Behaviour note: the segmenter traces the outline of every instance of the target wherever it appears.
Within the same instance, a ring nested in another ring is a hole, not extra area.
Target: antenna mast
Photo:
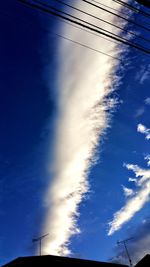
[[[125,240],[119,241],[117,241],[118,246],[119,244],[123,244],[128,258],[130,266],[131,267],[133,266],[131,258],[129,252],[127,248],[127,244],[126,243],[134,238],[130,238]]]
[[[46,237],[48,235],[50,235],[48,233],[46,234],[36,238],[32,239],[32,242],[39,242],[39,254],[41,257],[42,253],[42,239]]]

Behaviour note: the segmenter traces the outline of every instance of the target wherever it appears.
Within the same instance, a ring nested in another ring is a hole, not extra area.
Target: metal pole
[[[42,243],[41,239],[42,241],[41,237],[39,241],[40,245],[40,257],[41,255],[41,241]]]
[[[37,238],[32,239],[32,242],[39,242],[39,254],[41,257],[42,253],[42,239],[46,237],[46,236],[50,234],[46,234]]]
[[[125,248],[126,253],[129,261],[130,267],[134,266],[132,264],[132,260],[131,260],[129,252],[127,248],[126,242],[130,241],[130,240],[134,238],[130,238],[125,240],[119,241],[118,240],[117,244],[123,244]]]
[[[130,266],[132,267],[132,263],[128,250],[126,245],[126,241],[123,241],[123,242],[126,252],[129,262]]]

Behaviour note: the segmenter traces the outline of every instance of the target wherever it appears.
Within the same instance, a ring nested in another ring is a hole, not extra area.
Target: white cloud
[[[136,184],[137,180],[136,178],[131,178],[131,177],[127,180],[130,182],[135,182]]]
[[[44,232],[51,234],[43,241],[43,254],[67,255],[70,253],[69,248],[69,240],[72,235],[80,232],[77,226],[77,219],[79,215],[79,206],[85,195],[89,191],[88,176],[89,170],[95,159],[95,154],[97,146],[107,128],[110,124],[111,115],[111,111],[116,103],[116,99],[111,99],[110,95],[119,84],[121,78],[116,75],[116,71],[119,66],[118,61],[76,45],[65,40],[61,40],[59,46],[59,61],[60,59],[58,80],[59,88],[58,95],[59,117],[58,116],[55,146],[55,174],[52,182],[48,189],[46,196],[46,203],[48,210],[45,224],[43,228]],[[84,43],[117,57],[121,58],[122,53],[125,49],[113,43],[95,36],[92,36],[88,33],[75,29],[68,25],[64,24],[62,28],[61,34],[79,42]],[[112,22],[113,22],[113,16],[109,15],[94,8],[90,7],[90,12]],[[89,6],[77,0],[76,6],[85,10],[89,11]],[[111,0],[108,1],[111,7],[115,5]],[[88,21],[98,23],[88,17]],[[111,26],[106,28],[114,32]],[[102,23],[102,28],[107,26]],[[117,29],[115,33],[120,33]],[[121,6],[117,5],[118,9]]]
[[[127,197],[132,196],[134,193],[135,192],[131,189],[124,186],[122,186],[123,188],[124,195]]]
[[[135,173],[135,177],[138,178],[137,181],[136,185],[137,185],[136,189],[134,193],[134,196],[127,200],[126,204],[117,212],[114,214],[114,218],[113,219],[109,224],[110,228],[108,234],[108,235],[112,235],[115,231],[119,230],[122,226],[124,224],[130,220],[145,204],[146,203],[150,200],[150,169],[143,169],[141,168],[137,165],[130,164],[126,164],[126,168],[129,170],[133,171]]]
[[[147,165],[150,166],[150,155],[147,155],[145,158],[146,161],[147,159]]]
[[[146,129],[146,127],[144,125],[140,124],[138,124],[137,131],[141,133],[145,133]]]
[[[144,102],[145,102],[146,105],[150,105],[150,97],[147,97]]]
[[[142,84],[147,80],[149,79],[150,75],[150,64],[147,66],[142,66],[141,70],[137,73],[136,78],[137,82],[138,80],[140,84]]]
[[[145,135],[145,137],[148,141],[150,138],[150,129],[146,128],[147,127],[142,124],[138,124],[137,129],[137,131]]]

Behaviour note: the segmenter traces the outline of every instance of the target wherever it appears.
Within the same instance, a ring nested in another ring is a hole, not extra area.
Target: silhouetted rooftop
[[[142,260],[137,263],[135,267],[146,267],[144,266],[149,267],[150,265],[150,255],[148,254],[143,258],[142,259]]]
[[[12,261],[5,265],[2,266],[5,267],[9,267],[13,266],[20,267],[30,267],[35,266],[48,267],[52,266],[71,267],[84,267],[103,267],[101,266],[108,267],[117,267],[121,266],[122,267],[128,266],[124,265],[112,263],[100,262],[95,261],[87,260],[73,258],[61,257],[57,256],[53,256],[47,255],[49,256],[38,256],[24,257],[20,257]]]

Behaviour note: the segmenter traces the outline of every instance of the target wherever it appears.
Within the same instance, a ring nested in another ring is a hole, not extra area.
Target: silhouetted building
[[[148,254],[143,258],[142,259],[142,260],[137,263],[135,267],[149,267],[150,265],[150,255]]]
[[[63,257],[55,256],[32,256],[30,257],[20,257],[12,261],[5,265],[2,266],[5,267],[30,267],[34,266],[49,267],[56,267],[54,266],[63,267],[106,267],[127,267],[126,265],[116,264],[112,263],[100,262],[95,261],[87,260],[72,258]]]

